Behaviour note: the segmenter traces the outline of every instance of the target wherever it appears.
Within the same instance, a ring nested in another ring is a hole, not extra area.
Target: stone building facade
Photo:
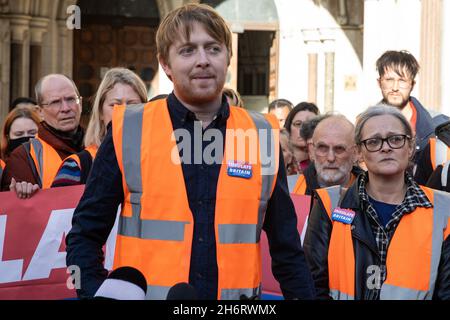
[[[149,96],[171,92],[171,84],[157,63],[154,36],[159,21],[167,12],[187,2],[200,2],[212,5],[224,16],[233,32],[234,55],[230,65],[227,85],[240,91],[248,108],[264,111],[268,103],[275,98],[287,98],[295,104],[301,101],[315,101],[322,111],[337,110],[352,118],[369,105],[376,103],[381,97],[376,83],[375,60],[385,50],[409,49],[418,59],[422,67],[414,94],[430,109],[450,114],[450,75],[448,71],[450,64],[450,3],[444,0],[207,0],[203,1],[173,0],[117,0],[113,1],[53,0],[0,0],[0,120],[4,119],[12,100],[21,96],[34,96],[33,88],[38,78],[49,73],[63,73],[74,78],[84,98],[84,118],[89,114],[89,101],[106,69],[119,65],[131,68],[143,77],[149,88]],[[77,21],[77,8],[81,13]]]

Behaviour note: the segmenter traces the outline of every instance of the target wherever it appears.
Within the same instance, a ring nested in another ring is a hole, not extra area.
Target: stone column
[[[441,78],[441,41],[442,19],[442,0],[422,0],[421,27],[421,32],[420,63],[421,67],[420,76],[420,99],[422,103],[426,108],[438,111],[441,109],[441,88],[440,84]]]
[[[335,52],[325,52],[325,89],[324,104],[324,108],[325,112],[334,111],[334,62]]]
[[[8,19],[0,19],[0,119],[2,123],[9,110],[10,98],[10,61],[11,41],[10,24]]]
[[[73,31],[68,29],[66,24],[66,20],[60,19],[62,20],[57,20],[57,44],[58,42],[57,50],[58,52],[56,57],[57,61],[57,72],[62,73],[68,76],[68,77],[72,77],[73,71]]]
[[[34,87],[39,79],[43,76],[42,71],[42,48],[44,35],[48,32],[49,21],[50,20],[46,18],[34,17],[30,22],[30,81],[29,83],[30,87],[30,94],[33,95]]]
[[[316,53],[308,53],[308,102],[312,102],[316,104],[317,104],[317,96],[318,68],[318,54]]]
[[[11,44],[11,57],[10,98],[12,100],[21,96],[29,96],[29,73],[30,57],[29,53],[30,41],[29,29],[31,17],[23,15],[10,15],[10,23],[12,35]]]

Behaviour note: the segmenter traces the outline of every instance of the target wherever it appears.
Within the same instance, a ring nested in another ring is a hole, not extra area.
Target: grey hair
[[[412,138],[414,138],[413,131],[409,122],[401,112],[395,107],[389,105],[385,103],[378,103],[377,105],[370,107],[363,112],[357,116],[355,131],[355,142],[358,146],[362,140],[362,130],[367,121],[372,118],[377,116],[386,115],[390,115],[398,119],[402,124],[405,130],[405,133]],[[414,142],[414,139],[410,140]]]

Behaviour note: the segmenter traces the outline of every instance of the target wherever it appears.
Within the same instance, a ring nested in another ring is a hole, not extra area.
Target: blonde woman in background
[[[122,68],[113,68],[106,73],[98,88],[92,108],[92,112],[88,127],[86,131],[84,143],[86,147],[83,151],[68,157],[62,164],[53,182],[52,187],[56,187],[72,185],[85,184],[93,161],[95,158],[97,151],[107,132],[107,127],[112,118],[112,111],[115,105],[128,105],[144,103],[147,101],[147,91],[144,83],[135,73],[128,69]]]

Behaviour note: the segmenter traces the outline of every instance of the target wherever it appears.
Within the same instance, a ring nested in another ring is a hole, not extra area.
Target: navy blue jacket
[[[107,134],[98,152],[86,185],[85,191],[74,213],[71,230],[66,238],[67,249],[67,265],[78,265],[81,270],[81,289],[77,290],[79,297],[92,297],[108,274],[102,265],[103,257],[102,248],[114,223],[117,207],[123,200],[122,177],[114,150],[110,126]],[[315,295],[313,281],[306,262],[296,227],[297,221],[294,207],[290,198],[286,180],[286,176],[280,147],[280,166],[274,191],[269,202],[263,226],[269,240],[273,274],[279,282],[285,298],[312,299]],[[197,290],[200,299],[217,299],[218,275],[216,253],[216,243],[214,227],[215,201],[220,165],[192,164],[183,163],[182,167],[190,209],[193,213],[194,225],[189,281]],[[180,128],[188,130],[193,137],[195,114],[186,109],[172,93],[168,98],[169,111],[174,130]],[[219,129],[225,138],[226,122],[230,113],[228,104],[224,98],[221,108],[213,122],[205,130],[212,128]],[[203,142],[203,150],[211,142]]]

